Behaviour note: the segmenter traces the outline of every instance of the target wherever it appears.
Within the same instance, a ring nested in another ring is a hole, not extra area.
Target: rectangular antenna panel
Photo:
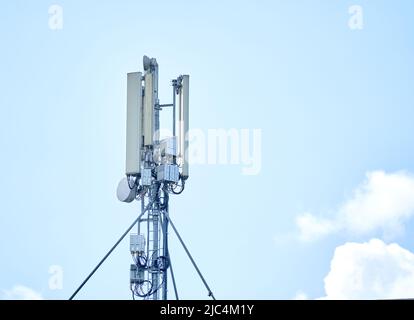
[[[143,120],[144,134],[144,145],[148,146],[153,145],[154,125],[154,96],[153,87],[154,89],[153,82],[153,74],[148,72],[145,76],[145,82],[144,105],[144,116]]]
[[[126,175],[140,175],[141,159],[142,129],[142,74],[138,72],[134,73],[128,73],[127,78],[127,113],[126,136]]]
[[[184,179],[188,178],[189,174],[188,152],[189,144],[188,134],[189,128],[189,75],[183,75],[182,83],[182,87],[180,97],[180,116],[179,114],[180,120],[180,125],[181,130],[180,135],[180,150],[182,161],[182,175]]]

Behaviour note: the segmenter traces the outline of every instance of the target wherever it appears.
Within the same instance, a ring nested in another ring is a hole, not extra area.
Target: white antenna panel
[[[148,72],[145,76],[145,82],[144,105],[144,119],[143,123],[144,129],[144,145],[146,146],[153,145],[154,123],[154,106],[153,87],[154,89],[153,82],[153,74]]]
[[[142,80],[141,82],[142,73],[138,72],[133,73],[128,73],[127,78],[127,112],[126,135],[126,175],[140,175],[141,157],[140,153],[142,141]]]
[[[188,179],[189,175],[188,151],[189,145],[188,135],[189,127],[189,75],[183,75],[182,82],[182,87],[180,95],[180,108],[179,112],[180,124],[180,150],[180,154],[182,161],[182,175],[184,179]]]

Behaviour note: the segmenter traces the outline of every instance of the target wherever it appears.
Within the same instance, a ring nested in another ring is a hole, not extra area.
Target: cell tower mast
[[[158,96],[158,64],[156,59],[144,56],[143,61],[144,73],[136,72],[127,74],[127,112],[126,135],[126,177],[120,181],[117,191],[117,196],[120,201],[129,203],[135,200],[141,201],[141,213],[75,291],[69,299],[73,299],[130,231],[138,224],[137,233],[130,233],[130,250],[133,262],[130,266],[130,288],[133,298],[138,298],[157,300],[168,300],[168,289],[167,272],[170,271],[176,299],[178,300],[178,294],[168,247],[168,228],[171,226],[212,299],[216,299],[172,221],[169,215],[169,195],[178,195],[184,191],[185,183],[189,176],[188,152],[189,106],[189,75],[181,75],[172,81],[173,102],[169,104],[160,104]],[[172,107],[172,135],[160,141],[160,111]]]
[[[167,299],[167,270],[172,271],[170,258],[168,250],[168,229],[169,225],[168,204],[170,194],[180,194],[184,189],[185,182],[188,177],[188,161],[187,157],[188,143],[187,135],[189,122],[189,75],[182,75],[172,81],[173,93],[173,104],[160,104],[158,96],[158,65],[156,59],[144,56],[143,65],[145,73],[136,72],[127,74],[127,133],[126,156],[126,177],[120,182],[117,192],[119,200],[126,202],[131,202],[136,199],[141,201],[141,214],[138,221],[138,233],[130,233],[130,249],[134,263],[130,266],[130,285],[133,297],[156,300]],[[160,141],[160,111],[172,106],[172,136]],[[176,112],[178,107],[178,120],[176,118]],[[179,128],[176,136],[176,127]],[[178,106],[176,105],[178,95]]]

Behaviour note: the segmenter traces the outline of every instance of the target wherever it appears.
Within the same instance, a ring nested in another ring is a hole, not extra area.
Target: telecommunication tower
[[[120,201],[130,203],[136,200],[141,202],[141,211],[136,219],[71,296],[71,301],[129,232],[130,233],[130,251],[133,262],[130,266],[130,289],[134,300],[136,297],[148,300],[168,300],[168,271],[170,272],[176,298],[178,301],[178,293],[168,246],[168,231],[171,226],[212,299],[216,299],[170,217],[169,212],[169,201],[170,195],[178,195],[182,193],[189,175],[188,151],[189,143],[188,139],[189,121],[189,75],[181,75],[172,81],[172,104],[161,104],[158,97],[158,64],[155,58],[143,57],[143,72],[127,73],[127,111],[126,134],[126,165],[125,176],[118,185],[117,196]],[[172,136],[160,140],[160,112],[167,108],[172,108]],[[137,232],[130,232],[137,225]]]
[[[187,155],[188,146],[189,106],[189,75],[183,75],[172,81],[173,104],[160,104],[158,96],[158,65],[156,60],[144,56],[143,65],[145,73],[137,72],[129,73],[127,77],[127,107],[126,152],[126,177],[119,184],[117,192],[119,201],[130,202],[137,200],[141,200],[141,213],[138,223],[137,233],[130,233],[130,249],[133,261],[130,267],[130,287],[133,295],[147,299],[167,299],[167,272],[171,265],[168,249],[168,229],[169,225],[168,208],[170,194],[179,194],[184,190],[185,182],[189,175],[189,171]],[[172,126],[173,136],[160,141],[160,113],[163,109],[173,107]],[[176,119],[176,109],[178,109],[178,119]],[[179,131],[176,136],[176,127]]]

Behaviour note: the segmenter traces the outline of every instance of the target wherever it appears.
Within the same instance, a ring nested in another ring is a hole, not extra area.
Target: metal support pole
[[[137,224],[138,228],[137,233],[138,231],[138,236],[141,232],[140,231],[140,222],[142,221],[141,218],[144,215],[145,211],[145,197],[143,196],[141,200],[141,213],[139,217],[139,219]]]
[[[166,187],[164,186],[162,192],[163,190],[163,211],[164,215],[162,221],[163,243],[163,255],[166,260],[166,267],[164,271],[163,277],[163,300],[167,300],[168,294],[167,296],[167,291],[168,275],[167,270],[169,262],[168,238],[168,219],[167,219],[165,214],[167,213],[168,215],[169,205],[169,196]]]
[[[168,253],[169,266],[171,274],[173,284],[176,300],[180,300],[179,299],[176,283],[174,274],[173,269],[171,258],[170,254]]]
[[[167,239],[168,235],[168,220],[164,218],[162,222],[163,238],[163,257],[168,260],[168,243]],[[163,277],[162,296],[162,300],[167,300],[167,286],[168,278],[167,267],[163,272]],[[168,261],[166,261],[166,265],[168,268]]]
[[[152,216],[153,232],[153,239],[152,253],[150,258],[153,264],[158,260],[159,254],[159,217],[160,212],[159,209],[159,184],[154,182],[152,186],[151,185],[151,190],[153,194],[154,200],[153,206],[151,212]],[[154,268],[152,271],[152,284],[154,289],[158,289],[160,281],[160,272],[158,268]],[[159,294],[159,290],[156,290],[153,295],[153,300],[158,300]]]

